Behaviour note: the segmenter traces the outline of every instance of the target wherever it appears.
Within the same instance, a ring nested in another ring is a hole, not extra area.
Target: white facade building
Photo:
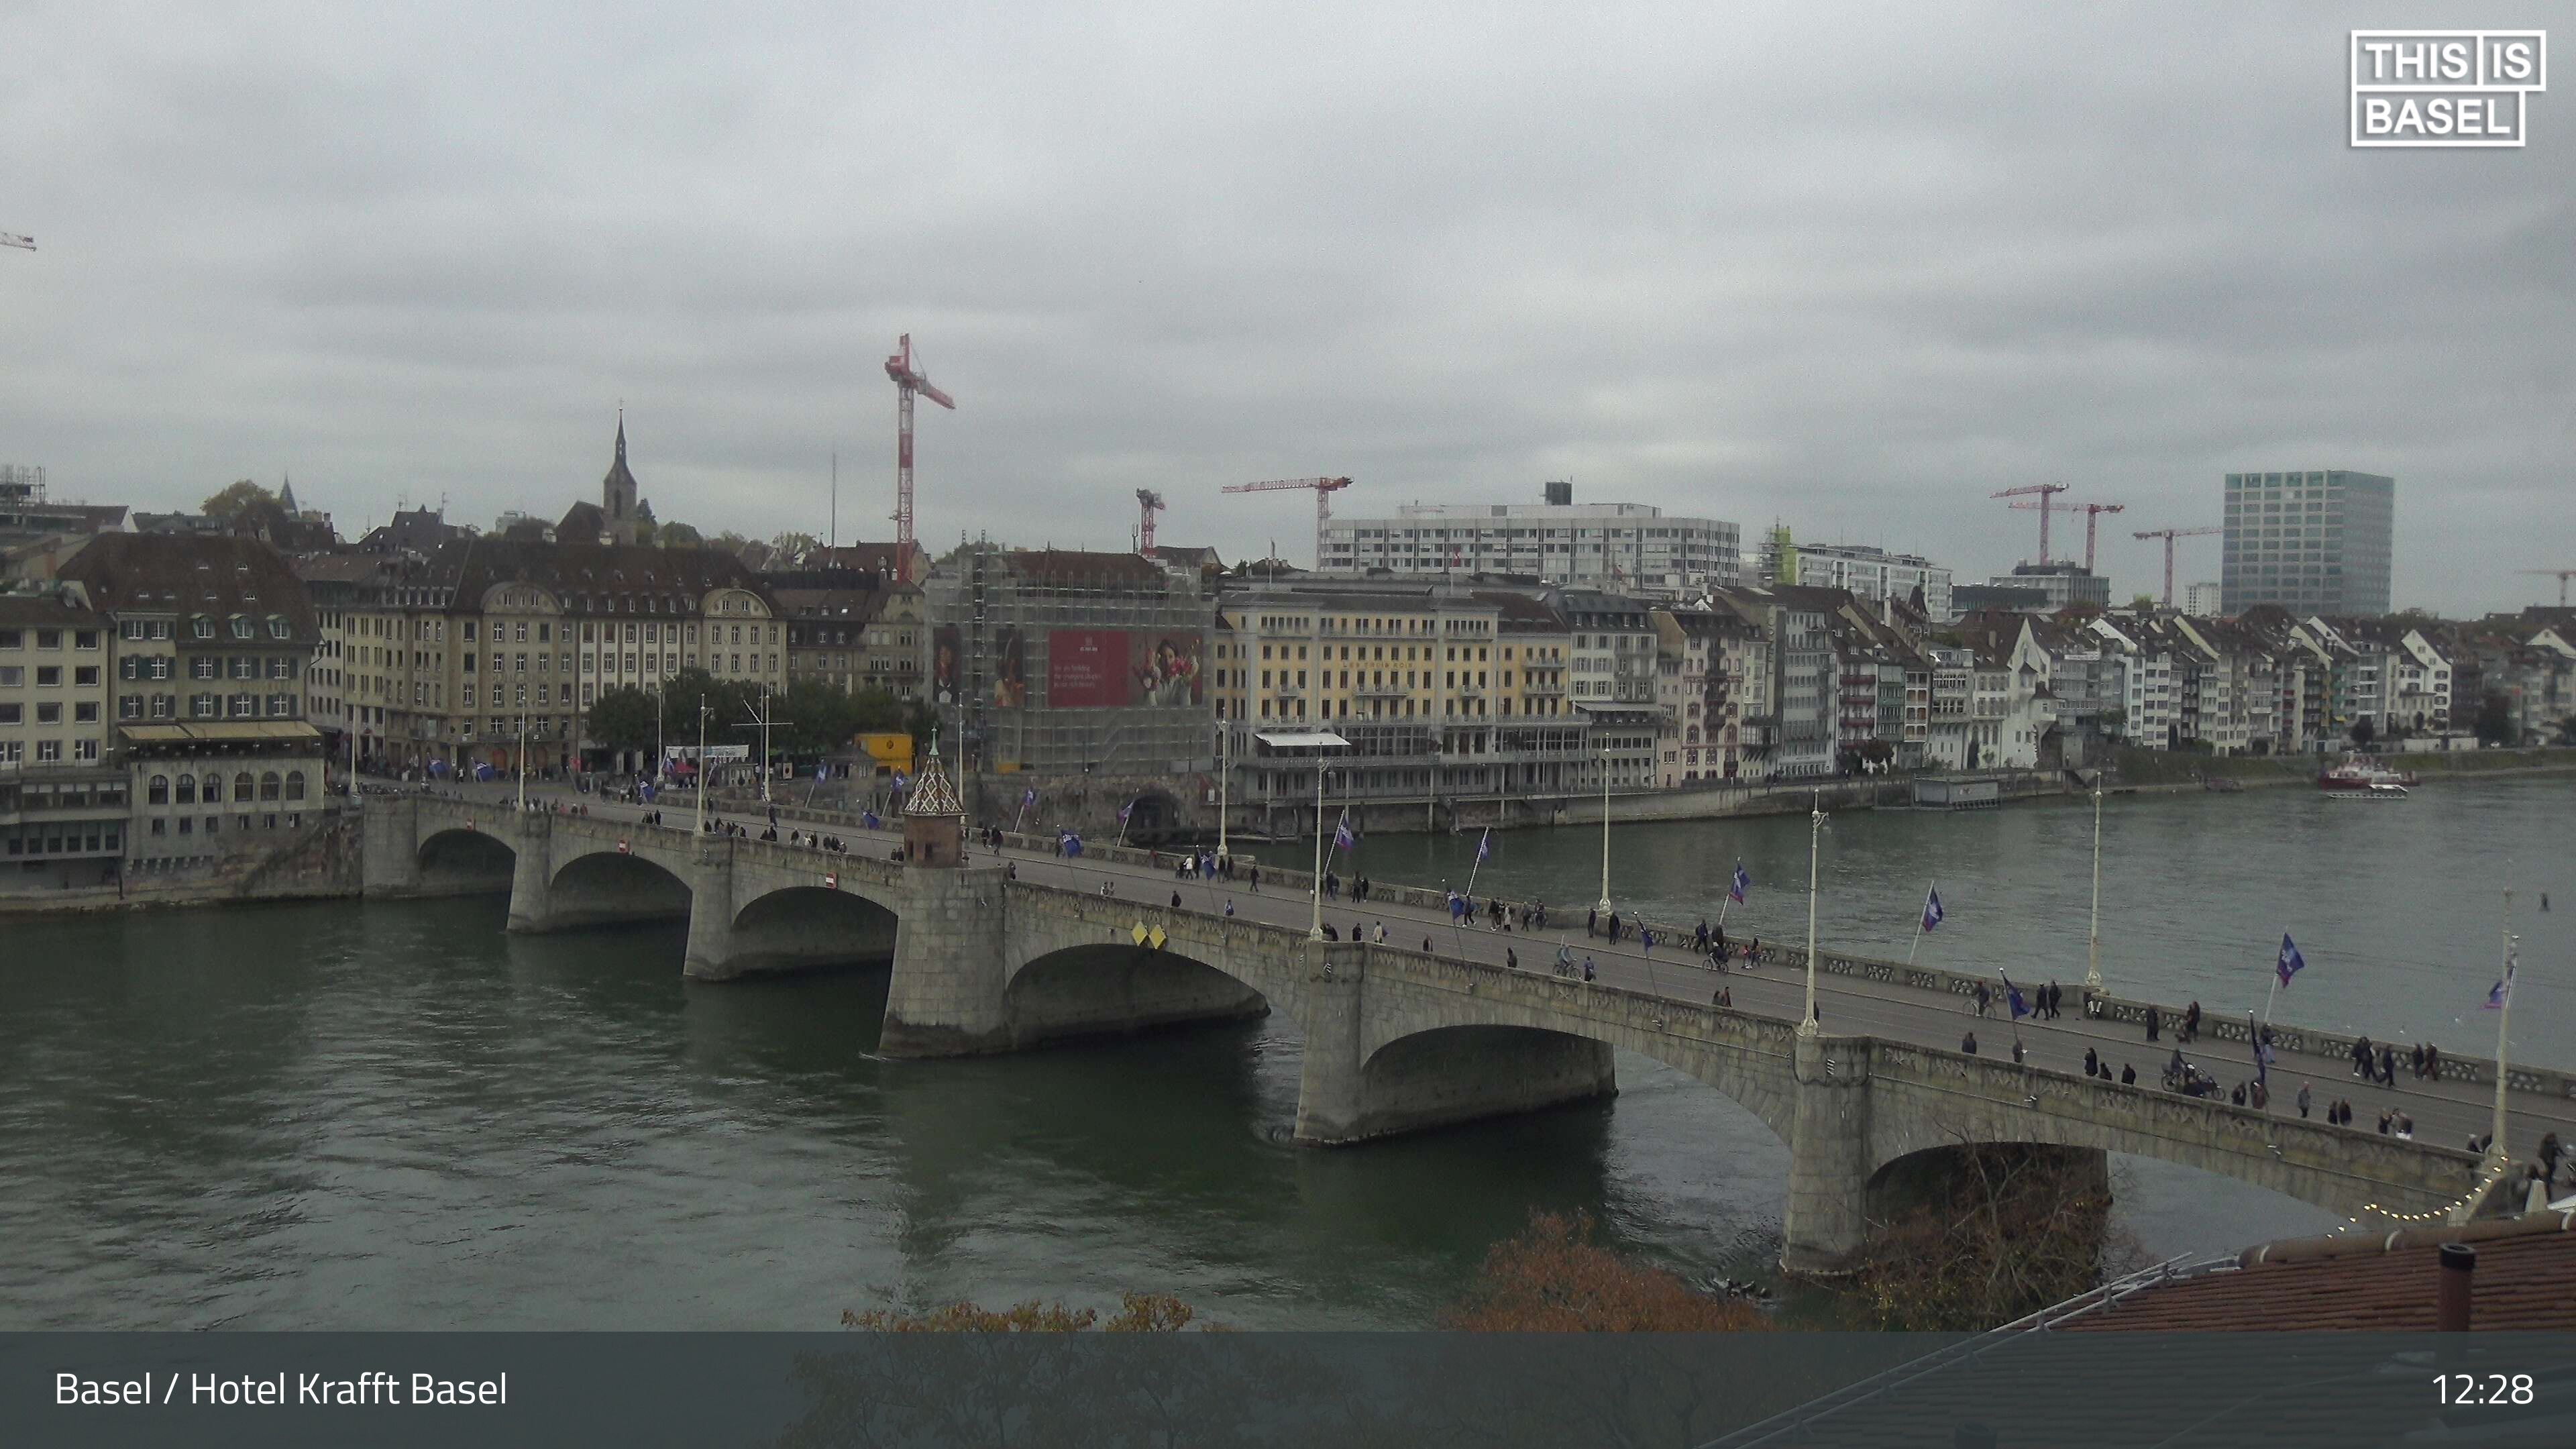
[[[1926,616],[1935,623],[1953,619],[1951,571],[1916,555],[1896,553],[1865,545],[1789,543],[1788,550],[1795,560],[1795,579],[1781,578],[1780,543],[1775,539],[1764,542],[1759,573],[1763,582],[1788,582],[1804,586],[1843,589],[1868,602],[1910,600],[1916,588],[1922,589]]]
[[[2194,618],[2212,618],[2225,616],[2222,605],[2222,587],[2217,581],[2190,583],[2184,587],[2182,612]]]
[[[1363,573],[1381,568],[1399,578],[1490,573],[1532,576],[1560,586],[1595,587],[1646,597],[1685,598],[1736,581],[1740,566],[1740,528],[1736,523],[1708,518],[1668,516],[1654,506],[1626,503],[1574,504],[1569,484],[1551,483],[1541,504],[1407,504],[1390,517],[1334,517],[1324,525],[1318,569],[1327,573]]]

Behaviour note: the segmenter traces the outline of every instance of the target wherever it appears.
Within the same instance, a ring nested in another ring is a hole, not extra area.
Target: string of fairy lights
[[[2364,1204],[2360,1213],[2346,1219],[2346,1227],[2361,1225],[2364,1215],[2376,1213],[2388,1221],[2404,1223],[2419,1223],[2449,1219],[2451,1215],[2488,1192],[2514,1163],[2500,1155],[2474,1187],[2453,1202],[2431,1211],[2420,1213],[2400,1213],[2375,1203]]]

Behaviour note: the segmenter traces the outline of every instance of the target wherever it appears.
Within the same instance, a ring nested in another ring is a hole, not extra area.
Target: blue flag
[[[2020,989],[2010,982],[2008,976],[2001,977],[2007,990],[2007,1001],[2010,1019],[2017,1020],[2031,1011]]]
[[[829,779],[830,768],[828,762],[818,763],[816,779],[819,783]]]
[[[1922,914],[1921,931],[1928,933],[1942,923],[1945,917],[1943,907],[1935,885],[1928,892]]]
[[[1133,807],[1132,801],[1122,806],[1117,816],[1123,823],[1129,820]]]
[[[1029,805],[1034,803],[1037,795],[1034,785],[1025,789],[1022,804],[1024,808]]]
[[[1480,837],[1475,859],[1479,865],[1489,858],[1490,850],[1490,827]]]
[[[1063,838],[1063,844],[1065,852],[1068,856],[1079,856],[1082,852],[1082,842],[1078,835],[1068,832]]]
[[[1346,816],[1336,826],[1333,843],[1336,850],[1355,848],[1356,837]]]
[[[2505,976],[2492,987],[2481,1009],[2503,1010],[2508,1004],[2518,964],[2518,946],[2508,956]]]
[[[864,827],[871,830],[879,828],[881,824],[881,819],[873,810],[863,813],[862,820]]]
[[[1728,892],[1730,899],[1736,903],[1744,903],[1752,880],[1740,859],[1736,865]]]
[[[898,791],[908,788],[908,778],[903,772],[897,771],[892,774],[893,788]]]
[[[2282,987],[2289,985],[2294,975],[2305,967],[2304,959],[2289,934],[2285,932],[2276,963],[2276,974]]]

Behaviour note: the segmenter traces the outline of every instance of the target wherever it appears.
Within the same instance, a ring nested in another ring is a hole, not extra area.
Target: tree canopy
[[[279,496],[250,479],[242,479],[234,482],[204,500],[200,511],[212,517],[230,519],[259,504],[276,504]]]
[[[1756,1306],[1695,1290],[1670,1272],[1632,1260],[1596,1242],[1597,1223],[1587,1212],[1566,1216],[1534,1211],[1524,1232],[1491,1248],[1467,1300],[1444,1315],[1444,1327],[1473,1331],[1588,1332],[1607,1331],[1727,1331],[1769,1328],[1769,1318]]]
[[[634,686],[617,686],[602,691],[587,713],[586,728],[591,739],[608,748],[621,751],[650,751],[656,743],[657,707],[652,698]]]

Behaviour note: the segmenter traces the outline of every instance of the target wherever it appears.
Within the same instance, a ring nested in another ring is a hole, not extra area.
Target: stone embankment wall
[[[336,805],[269,851],[235,857],[196,871],[131,875],[118,884],[83,889],[0,896],[0,915],[99,911],[357,896],[363,884],[361,815]]]

